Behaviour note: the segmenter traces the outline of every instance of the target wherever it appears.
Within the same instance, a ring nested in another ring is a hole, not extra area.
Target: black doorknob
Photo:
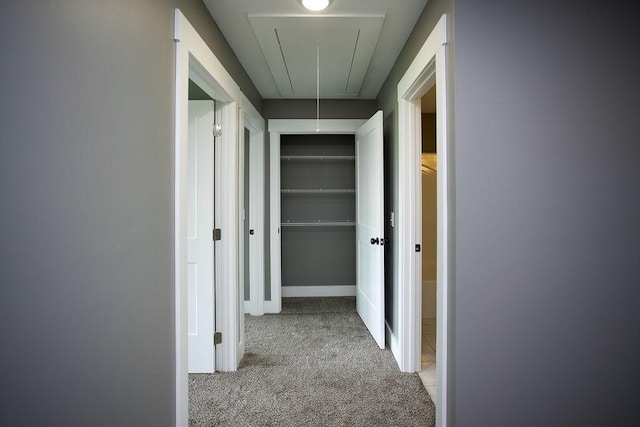
[[[372,245],[377,245],[381,242],[379,242],[379,238],[371,238],[370,241]]]

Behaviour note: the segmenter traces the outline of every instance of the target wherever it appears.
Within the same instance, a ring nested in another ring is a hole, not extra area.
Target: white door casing
[[[281,309],[282,282],[281,271],[281,236],[280,231],[281,217],[280,158],[280,136],[287,134],[348,134],[355,135],[356,131],[367,121],[362,119],[271,119],[267,121],[270,141],[270,151],[269,155],[270,163],[270,252],[271,256],[270,269],[270,288],[271,297],[269,301],[264,301],[264,313],[279,313]]]
[[[363,139],[367,141],[376,135],[375,142],[370,145],[379,149],[374,156],[366,150],[363,156],[368,156],[375,165],[367,166],[366,173],[376,177],[364,179],[377,183],[376,197],[365,196],[362,200],[368,199],[377,206],[363,210],[379,213],[379,225],[374,227],[370,220],[375,214],[367,215],[365,223],[370,225],[372,229],[377,229],[376,237],[384,239],[383,158],[383,149],[382,124],[383,112],[379,111],[368,121],[357,119],[325,119],[317,121],[312,119],[272,119],[268,121],[268,130],[270,134],[270,170],[271,176],[270,197],[271,249],[271,301],[265,303],[265,313],[279,313],[281,308],[281,282],[280,195],[280,134],[356,134],[360,132]],[[380,348],[385,347],[384,310],[384,247],[377,244],[379,253],[376,257],[366,261],[377,269],[374,275],[376,286],[368,285],[362,290],[361,297],[362,311],[367,319],[373,319],[368,323],[374,326],[370,330]],[[374,126],[377,131],[370,132],[369,126]],[[366,243],[371,246],[370,240],[372,236],[368,236]],[[356,207],[356,211],[363,211],[362,207]]]
[[[357,262],[356,285],[356,301],[357,311],[380,348],[385,348],[384,278],[384,191],[383,168],[383,111],[379,111],[356,132],[356,258]]]
[[[250,103],[243,103],[241,108],[240,121],[242,128],[249,130],[249,193],[250,205],[245,208],[249,218],[249,228],[255,231],[249,238],[249,256],[250,260],[249,271],[249,281],[250,285],[249,300],[244,300],[244,312],[253,315],[264,315],[265,273],[265,237],[266,233],[264,208],[265,200],[265,136],[264,132],[265,126],[264,119]],[[244,138],[244,131],[240,134]]]
[[[270,211],[270,233],[269,240],[271,256],[271,299],[264,304],[264,313],[279,313],[282,307],[282,280],[281,247],[282,241],[280,231],[280,135],[331,134],[354,135],[366,120],[358,119],[269,119],[268,124],[270,147],[269,157],[270,183],[269,193],[270,197],[269,205]],[[321,129],[318,131],[318,124]]]
[[[214,298],[216,303],[216,326],[223,336],[221,344],[216,346],[216,371],[232,371],[237,369],[244,343],[239,333],[242,314],[239,288],[239,215],[240,201],[238,197],[239,173],[238,125],[240,109],[257,113],[225,68],[179,9],[175,9],[174,39],[176,43],[175,127],[174,186],[174,240],[175,340],[175,425],[187,427],[188,423],[188,342],[187,216],[188,111],[188,80],[192,80],[216,101],[216,114],[225,131],[215,142],[215,226],[222,229],[222,240],[215,243],[215,275],[217,284]]]
[[[398,261],[393,285],[398,291],[398,328],[391,332],[391,342],[398,342],[391,348],[403,372],[415,372],[420,370],[421,360],[420,352],[421,330],[421,289],[420,256],[413,251],[413,244],[420,241],[421,204],[416,201],[420,188],[420,98],[435,84],[436,88],[438,113],[436,119],[437,175],[437,342],[436,381],[437,385],[436,426],[443,427],[448,425],[449,403],[448,397],[449,323],[450,267],[452,263],[453,243],[453,224],[450,218],[453,201],[451,194],[453,184],[449,179],[452,168],[450,130],[451,108],[449,102],[450,94],[446,46],[448,42],[447,14],[443,14],[398,84],[398,139],[403,142],[399,146],[398,183],[398,227],[396,243]]]
[[[188,166],[187,252],[188,314],[188,373],[213,373],[215,369],[215,348],[213,338],[215,331],[214,280],[214,259],[212,233],[214,221],[213,193],[214,183],[213,141],[212,128],[214,121],[214,101],[188,101]]]

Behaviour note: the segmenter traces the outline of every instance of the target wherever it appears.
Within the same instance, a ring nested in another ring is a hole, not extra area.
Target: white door
[[[187,221],[188,239],[188,264],[187,268],[188,280],[188,373],[213,373],[215,369],[215,349],[214,345],[215,319],[214,283],[213,220],[214,206],[213,202],[214,192],[214,160],[212,127],[214,122],[214,101],[189,101],[188,108],[188,217]]]
[[[356,257],[357,262],[356,293],[356,301],[357,311],[380,348],[385,348],[384,305],[384,191],[383,170],[383,112],[379,111],[356,132]]]

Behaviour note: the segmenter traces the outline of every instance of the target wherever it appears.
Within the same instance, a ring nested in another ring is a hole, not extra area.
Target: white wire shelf
[[[354,189],[281,189],[281,194],[355,194],[356,190]]]
[[[283,155],[280,160],[287,161],[355,161],[355,156],[348,156],[326,155],[315,155],[311,156],[299,155]]]
[[[352,227],[356,225],[355,221],[348,220],[340,221],[323,221],[319,220],[317,221],[300,221],[282,222],[281,225],[283,227]]]

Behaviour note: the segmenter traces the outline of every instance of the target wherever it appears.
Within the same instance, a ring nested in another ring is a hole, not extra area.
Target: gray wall
[[[454,213],[455,241],[452,306],[451,407],[450,414],[454,426],[560,426],[637,425],[640,331],[638,248],[640,241],[640,206],[637,195],[640,178],[638,136],[640,132],[639,81],[637,6],[576,2],[534,2],[455,0],[454,105]],[[377,100],[385,112],[392,176],[395,183],[397,155],[397,123],[394,100],[398,74],[393,74]],[[431,0],[405,51],[424,38],[442,10],[452,10],[442,1]],[[396,69],[406,67],[404,52]],[[396,206],[392,196],[389,209]]]
[[[456,377],[454,383],[456,425],[526,426],[637,425],[640,373],[640,274],[638,269],[640,236],[639,166],[640,103],[637,8],[629,2],[529,2],[456,0],[455,158],[456,208],[455,357]]]
[[[510,426],[637,425],[640,346],[639,272],[640,217],[638,156],[640,73],[636,42],[640,37],[635,19],[639,6],[586,4],[582,2],[531,2],[455,0],[455,20],[449,52],[453,52],[454,120],[453,134],[454,232],[451,357],[450,420],[457,426]],[[387,210],[394,210],[398,142],[395,86],[415,52],[443,11],[452,12],[452,2],[430,0],[377,102],[385,111],[389,193]],[[394,287],[388,291],[391,323],[396,317]],[[394,269],[390,259],[386,270]]]
[[[173,197],[173,135],[174,75],[173,8],[178,4],[241,84],[246,81],[213,23],[199,0],[76,1],[70,0],[40,1],[3,1],[0,10],[0,34],[5,42],[0,77],[2,83],[0,179],[2,206],[0,217],[0,367],[0,425],[63,425],[68,426],[173,425],[174,405]],[[260,108],[261,101],[246,82],[243,89]]]

